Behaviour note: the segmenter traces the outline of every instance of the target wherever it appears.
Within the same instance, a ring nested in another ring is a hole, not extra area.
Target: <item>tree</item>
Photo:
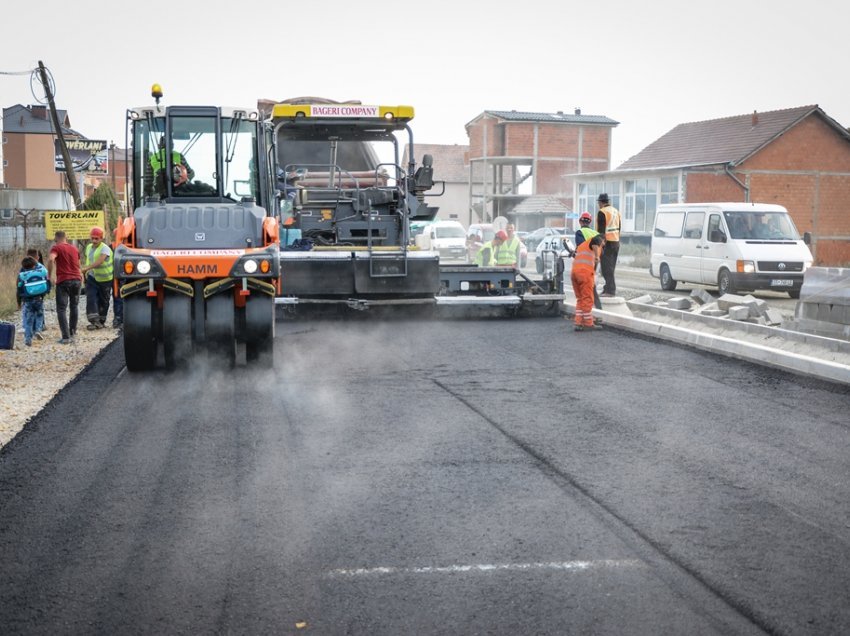
[[[86,210],[103,210],[106,212],[107,230],[112,231],[117,227],[119,214],[121,210],[121,204],[115,192],[109,182],[103,181],[95,190],[82,204],[81,209]]]

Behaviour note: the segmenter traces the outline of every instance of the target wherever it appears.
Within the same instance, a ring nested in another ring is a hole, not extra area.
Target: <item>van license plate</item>
[[[793,280],[781,279],[772,279],[770,283],[771,286],[784,287],[788,287],[793,286]]]

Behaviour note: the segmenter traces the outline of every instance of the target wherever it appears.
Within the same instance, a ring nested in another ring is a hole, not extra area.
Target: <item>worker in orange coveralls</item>
[[[594,305],[595,271],[600,259],[603,240],[600,234],[590,228],[592,217],[589,212],[583,212],[580,217],[579,222],[581,227],[580,231],[584,238],[576,247],[571,275],[571,281],[576,299],[575,322],[574,331],[597,330],[603,328],[595,324],[592,315],[592,310]]]

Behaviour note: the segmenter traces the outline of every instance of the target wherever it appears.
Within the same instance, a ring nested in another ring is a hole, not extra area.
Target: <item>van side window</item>
[[[685,216],[684,212],[661,212],[657,214],[656,225],[654,231],[654,236],[658,237],[677,238],[682,237],[682,230]]]
[[[717,243],[721,242],[725,242],[726,237],[721,224],[720,215],[718,214],[712,214],[709,216],[708,229],[708,241]]]
[[[702,231],[705,219],[705,212],[690,212],[687,216],[685,225],[684,238],[698,239],[702,237]]]

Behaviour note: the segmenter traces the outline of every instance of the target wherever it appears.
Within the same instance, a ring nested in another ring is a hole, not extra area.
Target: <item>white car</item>
[[[441,259],[454,259],[465,260],[467,252],[466,231],[461,223],[454,221],[437,221],[424,228],[417,244],[423,245],[427,244],[427,248],[438,252]]]
[[[544,262],[553,263],[554,257],[564,257],[568,256],[568,252],[563,244],[564,239],[569,237],[565,234],[552,234],[544,238],[538,243],[536,248],[535,265],[537,273],[540,274],[544,272]]]

